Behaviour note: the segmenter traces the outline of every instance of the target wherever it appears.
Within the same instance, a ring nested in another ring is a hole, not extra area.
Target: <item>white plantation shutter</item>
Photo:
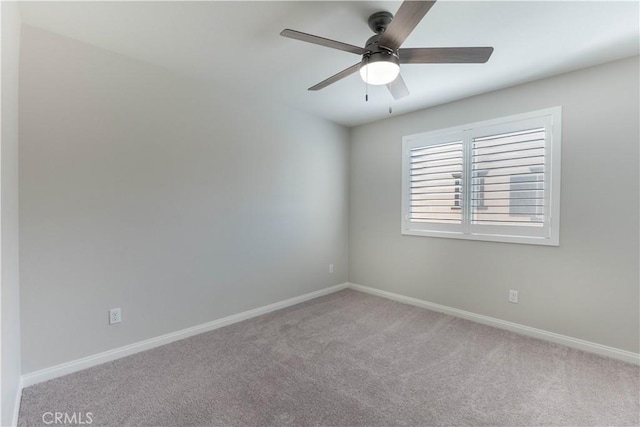
[[[557,245],[559,234],[556,222],[559,215],[560,163],[560,108],[551,109],[404,138],[403,191],[403,221],[402,230],[404,234],[427,235],[522,243]],[[555,216],[556,226],[551,227]]]
[[[462,195],[463,153],[463,144],[461,140],[456,142],[447,143],[424,147],[418,147],[411,150],[410,157],[410,220],[417,222],[462,224],[462,211],[461,207]]]
[[[547,142],[550,132],[550,121],[545,117],[514,121],[497,125],[481,127],[471,132],[468,137],[470,185],[468,229],[469,233],[519,236],[537,238],[545,238],[549,236],[550,209],[550,153]]]
[[[478,138],[473,138],[471,192],[471,224],[477,224],[528,226],[540,227],[544,224],[545,132],[544,127],[529,130]]]
[[[461,232],[463,228],[464,213],[462,206],[462,202],[464,195],[464,149],[463,134],[459,132],[434,137],[427,140],[420,138],[410,142],[407,148],[404,167],[407,172],[404,178],[405,207],[404,212],[406,222],[412,224],[413,229]]]

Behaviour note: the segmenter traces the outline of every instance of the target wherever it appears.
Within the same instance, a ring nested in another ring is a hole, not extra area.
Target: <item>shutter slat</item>
[[[474,184],[470,187],[474,190],[472,191],[489,193],[499,191],[512,191],[535,190],[544,190],[544,182],[518,182],[516,183],[492,184],[484,184],[482,183]]]
[[[520,175],[528,173],[541,173],[545,170],[544,166],[521,166],[517,167],[508,167],[498,168],[483,170],[476,170],[472,171],[472,178],[481,178],[486,176],[490,177],[499,176],[505,176]]]
[[[459,207],[447,206],[419,206],[411,205],[412,209],[412,213],[420,214],[421,213],[439,213],[437,214],[443,213],[448,214],[453,213],[457,214],[456,210],[460,209]]]
[[[512,152],[500,153],[500,155],[473,156],[473,165],[484,164],[490,165],[499,162],[503,162],[508,160],[513,162],[517,162],[521,161],[524,162],[528,159],[542,159],[544,164],[544,148],[536,148],[535,153],[531,150],[525,150],[514,153]]]
[[[514,208],[518,208],[524,206],[544,206],[544,199],[483,199],[482,204],[483,207],[492,207],[505,206]],[[472,204],[477,203],[472,201]]]
[[[545,140],[545,135],[544,128],[538,128],[525,131],[494,135],[482,137],[475,137],[473,140],[473,146],[478,147],[502,145],[518,142],[524,142],[534,140]]]
[[[544,156],[537,156],[533,157],[514,159],[499,160],[486,162],[474,162],[472,166],[474,170],[492,170],[509,167],[521,167],[544,166]]]
[[[426,194],[431,193],[454,194],[459,193],[459,188],[461,184],[456,183],[453,185],[430,185],[431,183],[439,181],[427,181],[425,182],[417,182],[413,183],[409,187],[411,191],[410,196]]]
[[[460,178],[453,178],[449,176],[445,178],[441,178],[429,179],[433,177],[430,176],[420,180],[413,182],[424,181],[428,181],[430,182],[430,186],[434,187],[443,186],[454,186],[458,184],[460,180]]]
[[[479,191],[472,191],[471,196],[471,200],[476,200],[517,199],[537,199],[544,200],[544,191],[534,190],[536,191],[505,191],[493,193],[486,193]]]
[[[423,168],[430,168],[440,166],[445,166],[462,165],[462,158],[452,158],[450,159],[441,159],[433,161],[429,161],[411,162],[411,167],[412,171],[417,170]]]
[[[522,227],[520,226],[541,227],[544,225],[544,222],[534,222],[512,221],[500,221],[492,220],[488,221],[480,220],[474,220],[474,224],[487,225],[500,225],[515,226]]]
[[[480,213],[473,221],[480,221],[489,222],[493,221],[506,222],[516,223],[529,222],[543,223],[542,215],[537,216],[535,215],[525,215],[518,217],[512,215],[498,214],[494,214]],[[537,217],[539,219],[533,219]]]
[[[420,223],[429,223],[450,224],[459,224],[461,220],[441,219],[434,220],[422,219],[412,219],[412,221]]]
[[[437,206],[441,207],[448,206],[446,207],[456,208],[461,207],[455,203],[459,200],[457,199],[425,199],[419,200],[411,201],[410,206]]]
[[[417,188],[413,188],[412,194],[410,194],[410,198],[428,198],[428,196],[432,196],[435,194],[441,194],[445,195],[450,194],[455,194],[456,190],[454,187],[451,191],[445,192],[439,192],[437,186],[436,188],[426,187],[419,187]]]
[[[417,148],[410,150],[411,157],[423,155],[432,155],[440,153],[445,153],[455,151],[462,151],[463,145],[461,141],[456,142],[441,144],[428,147]]]
[[[416,195],[415,197],[411,197],[410,201],[439,201],[443,203],[456,200],[460,200],[460,199],[455,198],[455,194],[445,193],[423,193],[425,194]]]
[[[456,165],[451,165],[431,167],[423,167],[417,168],[411,171],[411,176],[425,176],[431,175],[437,173],[445,173],[449,174],[449,178],[456,178],[457,176],[453,174],[461,174],[463,169],[463,168],[461,163]]]
[[[451,179],[453,174],[449,173],[436,173],[434,174],[423,174],[425,175],[421,179],[414,181],[413,180],[411,184],[412,188],[416,183],[425,183],[425,181],[428,185],[432,185],[427,183],[440,182],[445,179]],[[461,175],[462,173],[463,172],[458,173]],[[423,185],[417,185],[420,186],[425,186]]]
[[[477,219],[485,215],[487,216],[492,215],[512,215],[513,213],[514,205],[508,206],[494,206],[488,207],[478,208]],[[518,206],[518,214],[523,215],[538,216],[543,215],[543,206]]]
[[[486,147],[475,147],[473,151],[475,155],[485,155],[498,154],[506,152],[519,151],[529,149],[534,149],[544,147],[544,140],[531,140],[533,141],[516,142],[508,144]]]
[[[421,219],[429,219],[433,220],[440,219],[452,219],[450,220],[458,219],[459,213],[457,212],[440,213],[434,212],[419,212],[413,213],[412,211],[412,218]]]
[[[462,155],[462,150],[455,149],[451,151],[439,153],[431,154],[412,155],[411,162],[418,162],[423,161],[428,159],[433,160],[445,159],[456,158]]]
[[[474,150],[483,151],[493,151],[497,152],[506,150],[509,151],[514,150],[516,145],[531,145],[535,147],[539,147],[544,145],[544,136],[539,137],[531,138],[521,138],[519,139],[513,138],[503,141],[493,141],[489,142],[479,143],[474,142],[473,147]]]
[[[482,184],[483,183],[486,185],[497,184],[510,183],[516,181],[519,183],[532,182],[543,182],[544,178],[544,175],[539,173],[529,173],[525,174],[515,174],[499,175],[495,175],[480,177],[476,177],[472,178],[472,185]]]

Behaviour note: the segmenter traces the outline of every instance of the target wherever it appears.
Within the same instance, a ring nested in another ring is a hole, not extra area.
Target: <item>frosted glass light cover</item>
[[[398,75],[400,70],[399,65],[393,62],[381,61],[367,63],[362,66],[359,71],[362,78],[365,82],[371,85],[380,85],[387,84],[395,80]]]

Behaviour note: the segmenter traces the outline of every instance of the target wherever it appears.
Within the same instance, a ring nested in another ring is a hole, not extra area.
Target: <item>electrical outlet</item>
[[[510,290],[509,293],[509,302],[514,303],[518,303],[518,299],[519,295],[518,296],[518,291],[514,290]]]
[[[330,264],[329,267],[329,273],[334,273],[334,264]]]
[[[120,323],[121,321],[121,309],[119,308],[109,309],[109,322],[110,326],[111,324]]]

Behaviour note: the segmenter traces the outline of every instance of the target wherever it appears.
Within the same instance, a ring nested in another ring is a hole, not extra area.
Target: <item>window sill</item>
[[[404,229],[400,230],[403,235],[455,239],[482,241],[505,243],[526,244],[531,245],[554,246],[559,247],[559,236],[546,237],[521,236],[503,235],[460,233],[462,232],[431,231],[411,229]]]

